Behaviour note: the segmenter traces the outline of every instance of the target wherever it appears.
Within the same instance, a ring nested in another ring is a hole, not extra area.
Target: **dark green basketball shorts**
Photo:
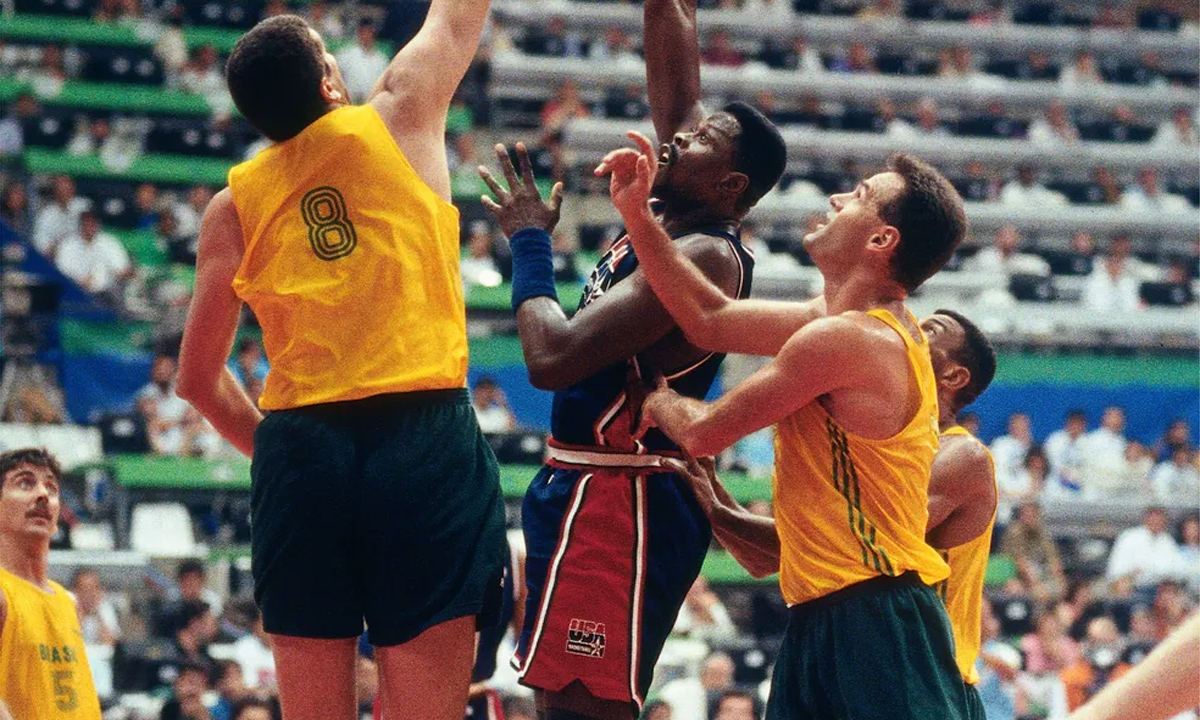
[[[785,636],[775,666],[766,720],[966,720],[968,716],[964,684],[956,664],[951,630],[942,603],[934,591],[920,582],[915,572],[895,577],[880,576],[848,587],[824,597],[792,607]]]
[[[266,632],[310,638],[351,638],[361,634],[365,621],[371,644],[385,646],[405,643],[438,623],[476,614],[485,625],[499,609],[505,537],[504,512],[497,461],[480,431],[465,389],[394,394],[269,413],[255,432],[251,508],[252,566],[256,597]]]

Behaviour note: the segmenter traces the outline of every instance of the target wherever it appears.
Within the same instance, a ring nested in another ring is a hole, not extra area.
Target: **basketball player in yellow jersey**
[[[987,448],[955,423],[959,412],[987,389],[996,369],[995,353],[985,335],[965,317],[951,310],[938,310],[920,323],[929,341],[938,394],[940,447],[934,458],[929,487],[929,512],[926,541],[940,551],[950,568],[950,577],[934,587],[945,603],[953,633],[957,663],[967,688],[970,718],[984,720],[982,703],[974,686],[979,681],[975,666],[981,642],[982,591],[997,503],[997,491],[993,465]],[[702,469],[691,467],[686,473],[719,539],[732,555],[757,578],[779,572],[780,548],[774,519],[753,514],[734,500],[720,484],[710,462],[702,462]]]
[[[662,386],[645,401],[646,417],[693,456],[714,455],[748,433],[776,423],[775,508],[781,547],[781,591],[791,607],[788,630],[775,667],[767,718],[854,718],[956,720],[967,716],[967,703],[944,607],[930,586],[947,578],[950,568],[926,542],[928,485],[938,441],[937,389],[927,340],[903,301],[944,264],[964,236],[966,224],[960,196],[941,174],[913,157],[895,156],[887,171],[865,179],[852,192],[831,196],[828,221],[804,238],[804,245],[825,278],[824,314],[795,330],[796,315],[816,311],[800,304],[795,312],[750,301],[735,301],[730,312],[742,335],[786,339],[763,354],[775,355],[768,365],[713,403],[687,399]],[[675,253],[649,212],[648,199],[656,166],[654,148],[643,138],[634,137],[640,149],[613,152],[601,163],[611,172],[610,191],[640,259],[648,251],[655,269],[646,272],[647,280],[681,327],[693,337],[671,298],[681,291],[663,258]]]
[[[59,514],[59,484],[61,473],[57,461],[43,450],[29,448],[0,453],[0,720],[100,720],[101,713],[73,600],[65,588],[47,577],[50,540],[56,531]]]
[[[477,618],[491,614],[500,598],[504,537],[503,503],[495,458],[479,430],[466,393],[467,345],[459,262],[458,211],[452,206],[444,137],[448,105],[478,46],[488,0],[433,0],[421,31],[395,56],[363,106],[349,105],[340,70],[318,34],[296,15],[263,20],[239,40],[225,68],[231,95],[242,115],[275,144],[229,172],[230,186],[213,197],[201,224],[196,288],[183,342],[177,389],[233,444],[252,457],[252,575],[265,630],[272,636],[282,707],[286,720],[349,720],[355,716],[355,643],[365,624],[376,654],[387,717],[459,720],[466,705]],[[271,369],[256,405],[226,368],[243,301],[256,313]]]

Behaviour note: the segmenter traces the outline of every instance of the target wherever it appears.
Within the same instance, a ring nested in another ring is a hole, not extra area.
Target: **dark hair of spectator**
[[[953,318],[964,331],[964,342],[953,354],[953,359],[968,370],[970,374],[970,380],[967,385],[958,391],[955,400],[960,408],[972,403],[986,390],[994,378],[997,364],[996,353],[987,336],[970,320],[958,312],[946,309],[937,309],[935,313]]]
[[[181,605],[177,630],[181,631],[187,628],[197,619],[210,612],[211,612],[209,605],[203,601],[195,600],[184,601]]]
[[[186,559],[181,562],[177,571],[177,578],[181,579],[190,574],[197,574],[203,577],[207,574],[203,562],[196,559]]]
[[[198,673],[203,675],[206,683],[211,684],[212,678],[212,669],[208,664],[196,661],[184,661],[178,667],[178,673],[177,678],[189,673]]]
[[[270,702],[256,698],[250,698],[239,701],[234,705],[230,717],[234,720],[238,720],[247,709],[266,709],[274,719],[277,715],[274,708]]]
[[[89,575],[95,575],[99,577],[97,569],[92,567],[81,567],[74,572],[72,576],[71,585],[73,587],[77,585],[82,577]]]
[[[723,107],[723,111],[733,116],[739,122],[740,132],[735,142],[734,168],[748,177],[748,184],[739,201],[739,207],[749,209],[774,187],[782,175],[786,166],[787,154],[786,142],[777,127],[761,112],[749,105],[741,102],[732,102]]]
[[[321,48],[311,34],[309,25],[297,15],[280,15],[262,21],[240,38],[227,62],[226,73],[231,95],[237,108],[253,126],[273,141],[280,142],[294,137],[329,110],[319,88],[325,76],[325,65]]]
[[[897,196],[880,205],[879,214],[883,220],[897,229],[900,235],[899,245],[893,256],[893,277],[911,293],[946,264],[965,235],[967,224],[962,198],[950,182],[937,170],[927,163],[907,154],[896,154],[889,160],[888,168],[902,177],[904,187]]]
[[[1174,536],[1178,544],[1182,546],[1186,544],[1186,540],[1184,534],[1184,527],[1190,522],[1200,525],[1200,513],[1195,512],[1191,512],[1180,519],[1176,525]]]
[[[1077,408],[1067,411],[1066,418],[1068,421],[1077,419],[1086,422],[1087,420],[1087,413],[1083,409]]]
[[[50,470],[56,481],[61,481],[62,473],[60,464],[48,451],[42,448],[22,448],[0,454],[0,493],[2,493],[5,480],[10,472],[21,466],[26,465]]]

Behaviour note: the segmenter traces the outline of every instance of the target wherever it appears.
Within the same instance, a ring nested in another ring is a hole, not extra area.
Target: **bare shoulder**
[[[995,483],[991,459],[989,453],[983,443],[973,436],[952,435],[942,437],[939,453],[952,467],[957,481],[969,487],[967,494],[977,494],[994,493]]]
[[[703,233],[692,233],[679,238],[674,241],[682,253],[698,266],[707,271],[724,267],[735,267],[740,263],[737,254],[729,240],[718,235]]]

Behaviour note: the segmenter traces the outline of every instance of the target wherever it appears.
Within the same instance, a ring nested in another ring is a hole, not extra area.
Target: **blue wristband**
[[[512,294],[512,306],[514,313],[522,303],[531,298],[545,296],[558,301],[554,279],[553,259],[550,235],[542,229],[530,227],[516,232],[510,239],[513,267]]]

